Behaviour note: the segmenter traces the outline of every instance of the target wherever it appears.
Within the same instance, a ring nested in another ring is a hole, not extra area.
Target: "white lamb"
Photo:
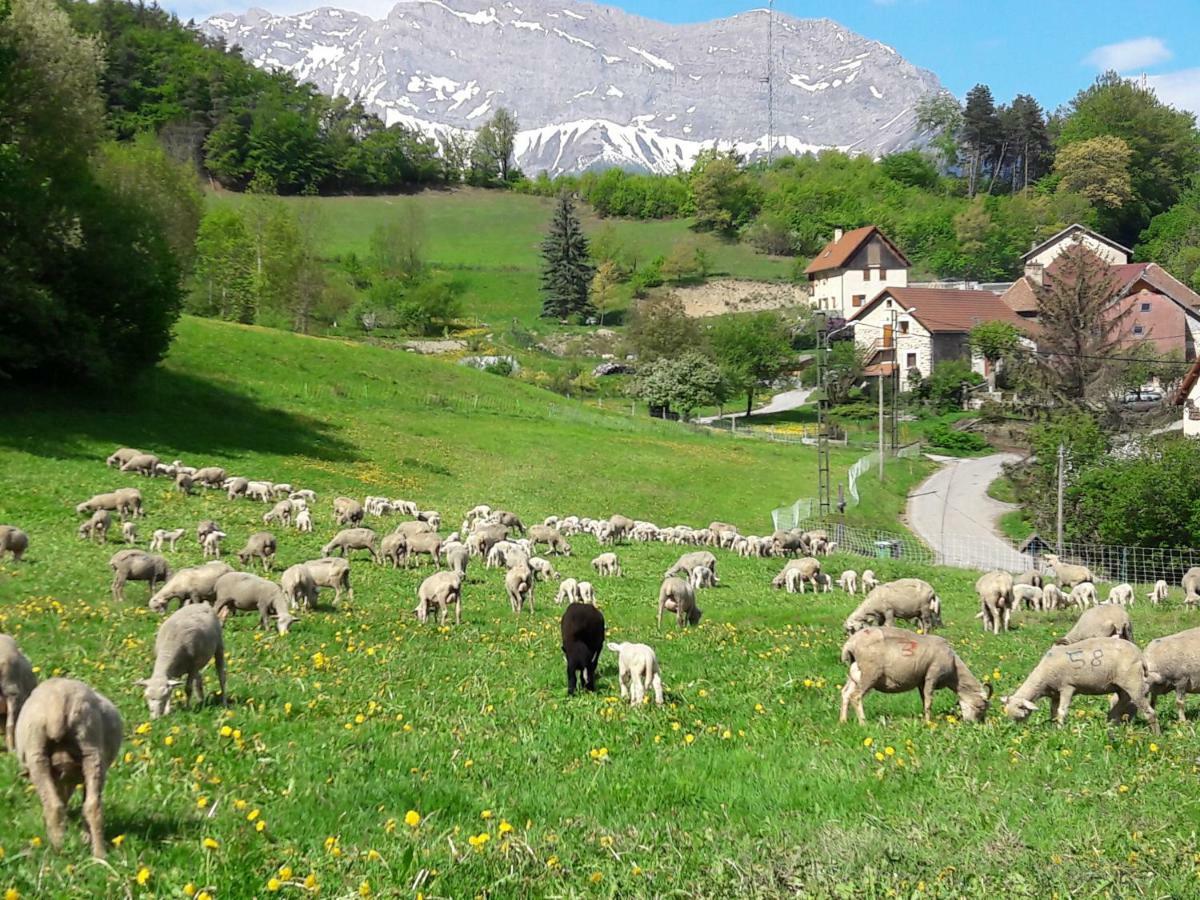
[[[853,595],[857,593],[857,586],[858,578],[857,573],[853,570],[845,570],[839,578],[838,585],[849,594]]]
[[[1086,609],[1097,604],[1098,601],[1095,587],[1092,582],[1079,582],[1071,590],[1067,600],[1081,609]]]
[[[594,606],[596,605],[595,591],[593,585],[587,581],[579,581],[577,587],[579,602]]]
[[[880,584],[872,569],[867,569],[862,573],[861,580],[861,585],[864,596]]]
[[[1155,583],[1151,592],[1147,594],[1148,600],[1156,605],[1166,600],[1169,592],[1168,584],[1165,580],[1159,579]]]
[[[690,573],[689,580],[694,589],[711,588],[720,583],[710,567],[702,565],[699,565],[692,568]]]
[[[1119,604],[1122,606],[1132,606],[1135,602],[1135,594],[1132,586],[1126,583],[1122,583],[1114,586],[1111,588],[1106,602]]]
[[[186,529],[182,528],[172,530],[156,529],[153,533],[149,548],[151,552],[161,552],[165,542],[169,547],[170,551],[174,552],[178,541],[186,534]]]
[[[294,526],[299,532],[306,533],[311,533],[313,529],[313,525],[310,510],[306,508],[301,508],[294,519]]]
[[[578,588],[579,582],[573,578],[566,578],[561,581],[555,600],[556,604],[580,602],[580,597]]]
[[[203,542],[203,556],[219,558],[221,541],[227,536],[225,532],[217,530],[208,532],[204,535]]]
[[[629,698],[632,706],[637,706],[645,702],[647,689],[653,689],[656,704],[661,706],[664,701],[660,672],[655,652],[650,646],[638,643],[624,643],[608,642],[608,649],[618,654],[620,689],[622,698]]]

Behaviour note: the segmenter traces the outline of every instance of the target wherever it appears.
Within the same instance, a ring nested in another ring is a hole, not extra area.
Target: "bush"
[[[928,381],[928,398],[931,405],[939,411],[947,411],[961,408],[964,386],[973,387],[984,383],[984,378],[972,370],[967,362],[959,360],[946,360],[935,365]]]
[[[499,357],[494,361],[489,363],[483,367],[483,371],[492,374],[504,377],[512,375],[514,368],[512,361],[506,357]]]
[[[979,435],[968,431],[957,431],[952,429],[944,423],[939,422],[930,427],[926,435],[926,440],[931,446],[955,452],[966,453],[980,452],[989,448],[987,441]]]

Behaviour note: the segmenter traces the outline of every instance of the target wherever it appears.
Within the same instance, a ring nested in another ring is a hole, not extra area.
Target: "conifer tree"
[[[542,289],[544,295],[542,316],[564,321],[573,314],[585,319],[594,312],[589,293],[594,271],[589,254],[588,242],[570,194],[564,191],[558,198],[550,229],[542,245],[543,264]]]

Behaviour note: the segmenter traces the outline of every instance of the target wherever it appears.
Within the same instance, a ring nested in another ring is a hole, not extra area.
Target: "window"
[[[1140,308],[1141,312],[1151,312],[1151,304],[1148,302],[1142,302]]]
[[[871,271],[869,267],[864,267],[862,271],[863,281],[869,281],[870,279]]]
[[[861,307],[865,300],[865,295],[852,295],[852,303],[853,307]]]
[[[1138,336],[1142,335],[1144,333],[1144,329],[1142,325],[1138,324],[1134,325],[1132,331],[1133,335]]]
[[[910,369],[916,368],[917,362],[917,355],[914,351],[906,354],[906,367]]]
[[[899,323],[899,330],[901,334],[909,334],[909,322],[906,320],[901,320]]]

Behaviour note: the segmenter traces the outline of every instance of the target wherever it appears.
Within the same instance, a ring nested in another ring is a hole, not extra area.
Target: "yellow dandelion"
[[[193,897],[197,893],[197,888],[195,884],[191,882],[189,882],[184,885],[183,890],[184,894],[189,897]]]
[[[278,871],[278,876],[280,879],[285,881],[291,879],[293,872],[292,868],[288,865],[283,865]]]
[[[1156,742],[1149,745],[1149,751],[1152,753],[1156,753],[1159,751],[1159,747]]]
[[[422,819],[421,815],[416,810],[410,809],[405,815],[404,820],[406,825],[412,828],[416,828],[421,823]]]
[[[264,831],[266,827],[266,821],[261,819],[255,823],[255,830],[260,833]]]
[[[309,873],[304,880],[304,885],[307,890],[316,890],[318,883],[314,873]]]
[[[276,892],[282,887],[281,881],[277,878],[273,877],[268,880],[266,887],[269,892]]]
[[[1128,793],[1129,789],[1128,785],[1124,784],[1120,784],[1118,788],[1118,792],[1122,794]]]
[[[695,738],[695,734],[687,733],[684,739],[685,743],[690,745],[694,742]]]
[[[551,855],[546,861],[546,866],[551,869],[556,868],[559,863],[559,859],[557,855]]]
[[[136,881],[138,885],[145,886],[149,880],[151,875],[151,871],[148,867],[142,866],[139,869],[136,875]]]
[[[491,809],[486,809],[481,812],[480,817],[485,820],[491,819],[493,817],[493,813]]]
[[[863,746],[868,748],[872,746],[874,742],[872,737],[868,737],[863,739]]]
[[[213,900],[212,894],[208,890],[204,890],[199,892],[196,896],[196,900]]]
[[[590,883],[595,884],[599,884],[603,878],[603,874],[598,871],[594,871],[589,878]]]
[[[5,891],[4,900],[20,900],[20,893],[14,888],[10,888]]]
[[[223,725],[219,731],[220,736],[225,737],[229,737],[233,734],[233,729],[227,725]]]
[[[220,843],[215,839],[211,837],[205,837],[202,842],[203,847],[208,850],[214,850],[219,849]]]
[[[362,897],[368,897],[371,895],[372,891],[369,881],[363,880],[358,887],[358,894]]]
[[[632,867],[632,875],[636,877],[641,875],[643,871],[639,865],[634,864]]]
[[[29,841],[30,845],[34,848],[40,848],[42,844],[42,839],[38,836],[34,836]]]
[[[885,757],[883,753],[877,751],[874,754],[875,759],[880,762],[884,761]]]
[[[368,861],[376,862],[382,860],[382,856],[373,848],[368,851],[367,856]]]
[[[513,830],[513,826],[506,820],[502,819],[499,824],[498,830],[500,834],[507,834]]]
[[[140,735],[144,735],[150,732],[151,726],[149,722],[144,722],[135,727],[135,734]]]
[[[884,750],[885,755],[890,757],[895,755],[895,751],[894,747],[890,746],[886,746]]]
[[[122,846],[126,838],[125,834],[120,834],[113,838],[112,841],[113,846],[118,848]],[[2,857],[1,853],[0,857]]]

